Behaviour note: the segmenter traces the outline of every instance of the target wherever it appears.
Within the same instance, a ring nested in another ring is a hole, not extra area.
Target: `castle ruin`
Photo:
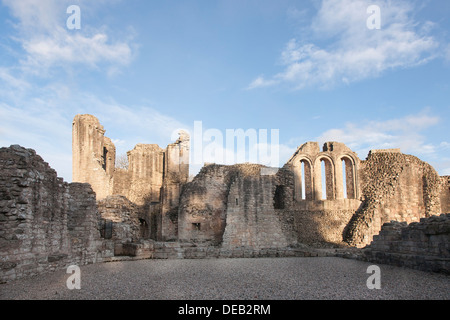
[[[371,150],[365,161],[341,142],[326,142],[321,149],[317,142],[308,142],[300,146],[282,168],[269,168],[259,164],[205,165],[193,179],[189,182],[189,136],[182,131],[178,140],[163,149],[156,144],[139,144],[127,153],[129,168],[116,168],[116,150],[98,119],[91,115],[76,115],[73,121],[73,183],[64,182],[33,150],[17,146],[0,149],[0,281],[7,281],[72,264],[83,264],[124,259],[289,256],[314,256],[314,248],[364,248],[375,241],[383,226],[393,221],[413,224],[443,213],[450,213],[450,180],[448,176],[440,177],[433,167],[414,156],[403,154],[399,149]],[[436,227],[441,237],[425,239],[440,251],[433,254],[444,262],[438,264],[442,270],[449,273],[450,265],[448,219],[443,219],[447,227]],[[435,241],[444,241],[442,246]],[[371,245],[378,250],[381,246]]]

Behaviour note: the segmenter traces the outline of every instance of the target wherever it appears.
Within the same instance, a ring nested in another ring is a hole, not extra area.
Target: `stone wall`
[[[361,205],[360,196],[360,160],[356,153],[340,142],[326,142],[321,151],[318,142],[307,142],[299,147],[283,168],[294,172],[294,202],[290,212],[294,220],[294,225],[298,242],[316,246],[333,245],[343,245],[343,233],[352,216]],[[321,177],[324,172],[325,177]]]
[[[348,245],[362,247],[368,244],[380,230],[383,223],[393,220],[411,222],[442,212],[446,212],[450,207],[450,186],[448,178],[439,176],[435,170],[428,164],[413,156],[402,154],[399,149],[390,149],[372,150],[365,161],[361,161],[356,154],[343,144],[336,142],[326,142],[321,151],[317,142],[308,142],[299,147],[283,168],[293,171],[295,181],[293,215],[299,242],[315,245],[329,244]]]
[[[155,145],[138,146],[130,154],[137,155],[130,168],[111,171],[115,167],[110,155],[115,151],[109,139],[83,144],[84,151],[104,148],[107,152],[93,158],[106,176],[113,177],[116,192],[135,192],[134,202],[124,195],[106,195],[97,201],[94,187],[87,183],[65,183],[33,150],[15,146],[0,148],[0,282],[62,268],[72,264],[78,265],[119,259],[168,258],[295,256],[311,256],[313,251],[305,245],[317,247],[330,244],[362,246],[368,244],[386,222],[393,220],[412,222],[427,222],[426,227],[413,223],[399,233],[387,225],[366,252],[370,257],[386,261],[406,260],[405,266],[422,265],[432,259],[432,269],[448,270],[448,216],[424,219],[450,207],[449,177],[439,177],[432,167],[415,157],[403,154],[396,150],[380,150],[370,153],[366,161],[359,161],[344,145],[333,142],[325,144],[323,152],[318,151],[316,143],[307,143],[300,148],[283,168],[268,168],[258,164],[206,165],[189,184],[187,159],[189,154],[188,137],[183,135],[164,151]],[[313,164],[325,156],[329,158],[328,175],[333,178],[327,184],[327,193],[333,199],[315,200],[318,177],[313,165],[308,169],[308,160]],[[103,129],[93,118],[89,117],[76,131],[78,135],[103,135]],[[342,173],[352,185],[340,199],[338,166],[343,161],[349,161]],[[298,163],[303,161],[306,169],[300,170],[301,186],[305,188],[306,199],[300,196]],[[108,191],[110,180],[94,180],[103,176],[93,173],[94,184],[104,181]],[[152,191],[154,186],[160,188],[159,201],[156,201],[156,191]],[[163,159],[162,170],[147,172],[145,168],[160,168]],[[154,242],[148,238],[173,242]],[[309,179],[313,183],[308,187],[304,181]],[[147,200],[138,204],[140,195]],[[132,188],[141,179],[145,182]]]
[[[96,203],[96,196],[89,184],[73,183],[69,183],[69,201],[67,227],[69,233],[69,237],[71,252],[69,259],[71,264],[83,265],[100,261],[108,255],[103,252],[103,244],[100,235],[98,222],[100,218]]]
[[[98,214],[96,207],[95,196],[90,186],[86,184],[69,184],[58,178],[56,173],[34,150],[16,146],[0,149],[0,282],[6,281],[57,269],[72,264],[83,264],[92,263],[102,259],[102,245],[97,224]]]
[[[113,189],[113,175],[115,164],[115,148],[110,139],[104,136],[105,130],[96,117],[89,115],[75,115],[72,127],[72,150],[73,182],[90,183],[93,189],[96,193],[98,199],[104,198],[112,193]]]
[[[343,144],[338,142],[326,142],[321,152],[318,142],[307,142],[299,147],[283,168],[291,170],[294,174],[295,184],[294,196],[295,200],[300,201],[347,199],[359,199],[359,159],[356,153]],[[322,177],[322,164],[324,167],[325,177]],[[325,182],[325,186],[321,185]]]
[[[185,132],[181,131],[176,142],[168,145],[165,152],[164,179],[162,187],[160,191],[160,214],[158,218],[158,235],[157,239],[163,241],[173,241],[178,239],[178,213],[181,193],[184,186],[188,181],[189,177],[189,162],[190,138]]]
[[[420,218],[438,214],[441,210],[440,194],[442,186],[441,179],[435,170],[428,164],[413,156],[395,152],[382,151],[369,153],[367,160],[361,162],[360,179],[363,202],[361,206],[356,212],[345,231],[344,240],[351,245],[362,247],[371,242],[373,236],[378,234],[383,224],[392,220],[409,222],[418,222]]]
[[[229,188],[232,180],[237,173],[237,166],[216,165],[212,164],[203,167],[193,180],[185,185],[181,195],[179,209],[175,216],[178,220],[178,237],[180,241],[210,242],[215,245],[219,245],[222,241],[223,233],[225,229],[227,204]]]
[[[137,144],[132,150],[127,153],[128,161],[128,168],[115,168],[115,147],[109,138],[104,135],[105,131],[98,119],[91,115],[76,115],[73,122],[73,182],[90,183],[97,196],[97,200],[101,200],[111,195],[121,195],[126,197],[132,202],[149,210],[146,215],[152,215],[153,234],[155,239],[167,241],[177,239],[177,220],[173,213],[178,211],[179,200],[182,187],[188,180],[189,174],[189,135],[182,130],[177,141],[168,145],[164,150],[155,144]],[[155,207],[158,207],[159,211],[155,216]]]
[[[144,230],[140,230],[142,224],[139,217],[139,212],[141,208],[129,200],[124,196],[109,196],[97,202],[98,210],[101,217],[97,223],[104,224],[111,222],[110,239],[116,240],[123,243],[136,241],[140,239]]]
[[[318,247],[323,246],[346,245],[343,240],[343,234],[345,229],[353,216],[360,206],[362,201],[354,199],[338,199],[340,200],[316,201],[310,201],[296,204],[292,213],[294,218],[294,223],[297,236],[298,242]]]
[[[442,176],[441,179],[442,188],[441,190],[440,197],[441,207],[441,211],[444,213],[450,213],[450,176]]]
[[[371,244],[367,246],[363,249],[364,259],[371,262],[407,267],[427,271],[438,272],[450,274],[450,214],[442,214],[439,216],[435,216],[427,218],[421,218],[419,222],[409,223],[392,221],[383,225],[379,235],[375,236]]]
[[[312,248],[299,246],[293,247],[283,247],[255,248],[247,247],[225,248],[221,246],[208,246],[183,242],[155,242],[154,244],[152,258],[155,259],[195,259],[230,258],[253,258],[276,257],[310,257],[327,256],[329,253]]]
[[[73,122],[73,182],[91,183],[99,201],[110,195],[124,195],[131,201],[139,205],[143,205],[147,202],[158,202],[160,189],[163,182],[164,158],[164,150],[154,144],[137,144],[134,149],[127,153],[129,165],[127,169],[115,169],[115,147],[109,138],[105,136],[105,130],[96,117],[88,115],[76,115]]]
[[[124,195],[131,201],[139,205],[143,205],[148,202],[159,202],[160,198],[160,189],[162,186],[163,181],[164,159],[164,150],[157,145],[153,144],[137,144],[133,149],[127,153],[129,165],[127,172],[128,176],[127,177],[128,181],[121,182],[114,177],[114,186],[116,195]]]
[[[293,220],[284,214],[287,209],[291,208],[293,199],[293,177],[291,172],[283,169],[275,170],[275,174],[264,174],[265,167],[257,164],[241,164],[229,166],[212,164],[204,167],[194,180],[186,185],[181,197],[178,219],[180,241],[207,242],[225,249],[244,248],[258,250],[265,248],[280,248],[295,244],[297,239],[293,233]]]
[[[232,249],[241,248],[259,250],[266,248],[283,248],[291,245],[295,245],[296,241],[288,231],[290,228],[283,227],[284,219],[284,209],[290,208],[292,204],[293,193],[293,178],[290,172],[279,170],[277,174],[265,175],[261,174],[261,168],[255,167],[252,174],[241,175],[236,176],[230,186],[228,196],[226,215],[226,225],[223,236],[222,248]],[[285,177],[281,177],[284,173]]]

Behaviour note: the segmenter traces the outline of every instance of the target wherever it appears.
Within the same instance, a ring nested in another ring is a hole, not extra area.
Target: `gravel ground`
[[[367,289],[366,282],[369,276],[367,269],[370,263],[354,260],[332,257],[321,257],[317,258],[279,258],[233,259],[165,260],[147,260],[115,262],[81,266],[81,290],[69,290],[65,284],[69,276],[64,270],[27,279],[23,279],[0,285],[0,300],[55,300],[124,300],[128,299],[175,300],[239,300],[243,299],[274,300],[296,300],[311,299],[315,300],[378,299],[426,300],[431,299],[450,300],[450,280],[449,276],[378,264],[381,270],[381,289]]]

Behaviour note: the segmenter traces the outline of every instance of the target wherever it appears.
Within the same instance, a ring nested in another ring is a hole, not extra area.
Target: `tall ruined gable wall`
[[[324,144],[322,150],[317,142],[307,142],[299,147],[284,167],[294,173],[294,198],[293,207],[289,212],[294,222],[298,242],[315,246],[343,244],[343,232],[352,217],[361,204],[360,197],[359,174],[360,161],[357,155],[344,144],[337,142],[328,142]],[[322,161],[325,168],[322,172]],[[321,177],[324,172],[325,177]]]

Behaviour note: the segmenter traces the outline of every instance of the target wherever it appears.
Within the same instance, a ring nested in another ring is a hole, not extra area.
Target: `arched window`
[[[306,159],[302,159],[300,162],[300,174],[301,178],[300,184],[299,197],[303,200],[313,200],[313,188],[312,173],[311,169],[312,167],[310,162]]]
[[[346,163],[345,159],[342,159],[342,172],[343,172],[342,176],[343,180],[342,183],[343,199],[348,198],[347,191],[346,171]]]
[[[354,162],[350,157],[346,156],[345,156],[340,159],[342,159],[342,163],[343,169],[342,168],[343,176],[343,186],[344,198],[353,199],[357,198],[356,197],[355,178],[355,167]]]
[[[306,196],[305,185],[306,185],[305,180],[305,162],[303,161],[301,161],[301,184],[302,188],[301,189],[301,198],[302,200],[306,200]]]
[[[332,163],[330,159],[325,157],[320,159],[321,163],[321,169],[322,195],[322,200],[330,200],[335,198],[334,193],[334,176],[333,167]]]

